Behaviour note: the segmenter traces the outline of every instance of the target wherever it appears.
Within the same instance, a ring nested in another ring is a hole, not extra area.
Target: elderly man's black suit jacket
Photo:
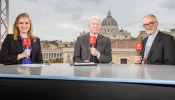
[[[74,54],[73,61],[76,62],[84,62],[85,60],[89,60],[89,62],[91,58],[91,54],[89,48],[91,47],[89,41],[90,33],[86,34],[82,36],[79,36],[77,39],[74,50]],[[106,37],[100,34],[98,34],[97,41],[96,46],[97,44],[97,48],[96,48],[100,53],[100,57],[97,62],[98,63],[110,63],[112,60],[111,51],[112,53],[111,47],[111,43],[109,39],[109,38]]]
[[[163,33],[159,31],[153,42],[152,46],[149,52],[147,59],[147,64],[151,64],[160,65],[164,64],[167,65],[175,65],[175,44],[174,37],[168,34],[164,33]],[[140,54],[141,54],[142,57],[144,57],[145,46],[147,42],[148,38],[149,37],[145,38],[142,42],[143,48]]]

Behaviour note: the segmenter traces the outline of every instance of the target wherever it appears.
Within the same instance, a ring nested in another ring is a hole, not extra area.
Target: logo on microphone
[[[24,37],[23,44],[25,47],[29,47],[31,44],[30,38],[25,38]]]
[[[142,43],[140,42],[136,42],[135,45],[135,49],[138,53],[139,52],[142,50]]]
[[[141,44],[138,44],[138,48],[142,47],[141,46]]]
[[[94,36],[90,36],[89,41],[90,44],[92,45],[96,44],[96,37]]]

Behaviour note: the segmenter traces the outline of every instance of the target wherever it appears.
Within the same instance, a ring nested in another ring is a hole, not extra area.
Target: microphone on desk
[[[31,44],[30,38],[24,38],[23,43],[24,47],[26,47],[26,49],[30,49],[29,48]],[[27,58],[28,60],[28,57]]]
[[[94,46],[96,43],[96,37],[94,36],[90,36],[89,39],[90,46],[91,44],[93,49],[94,47]],[[94,61],[94,55],[93,57],[93,63]]]
[[[142,43],[140,42],[136,42],[135,45],[135,49],[137,53],[137,56],[139,56],[142,49]]]

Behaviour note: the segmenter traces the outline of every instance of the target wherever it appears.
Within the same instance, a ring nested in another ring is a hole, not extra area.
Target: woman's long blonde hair
[[[14,23],[13,28],[14,39],[17,40],[18,36],[20,36],[20,32],[17,26],[18,23],[21,18],[26,18],[24,17],[28,18],[28,19],[30,23],[30,28],[28,32],[28,36],[34,40],[35,43],[36,39],[36,36],[34,36],[33,31],[32,22],[30,16],[26,13],[22,13],[18,15]]]

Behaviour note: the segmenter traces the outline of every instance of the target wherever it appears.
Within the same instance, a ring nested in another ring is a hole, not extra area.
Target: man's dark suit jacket
[[[164,33],[163,33],[159,31],[157,35],[154,40],[150,50],[148,54],[147,60],[147,64],[151,64],[160,65],[164,64],[167,65],[175,65],[175,44],[174,37],[168,34]],[[141,54],[142,57],[144,57],[145,46],[147,42],[148,38],[147,36],[142,42],[143,48],[140,54]]]
[[[22,49],[22,41],[21,41],[19,36],[17,40],[14,40],[14,35],[12,34],[8,34],[5,39],[2,45],[1,50],[0,59],[1,63],[6,65],[15,64],[21,64],[22,62],[21,60],[23,59],[17,60],[18,54],[22,53],[23,52]],[[41,52],[40,39],[38,38],[37,37],[35,42],[31,39],[32,50],[31,57],[32,63],[43,63],[42,54]]]
[[[89,41],[90,33],[86,34],[82,36],[79,36],[77,39],[74,50],[74,53],[73,62],[84,62],[85,60],[89,60],[89,62],[91,58],[90,47],[91,47]],[[106,37],[102,35],[98,34],[97,39],[97,48],[96,48],[100,53],[100,58],[98,59],[98,63],[110,63],[112,61],[111,52],[112,52],[111,48],[111,44],[110,40]]]

